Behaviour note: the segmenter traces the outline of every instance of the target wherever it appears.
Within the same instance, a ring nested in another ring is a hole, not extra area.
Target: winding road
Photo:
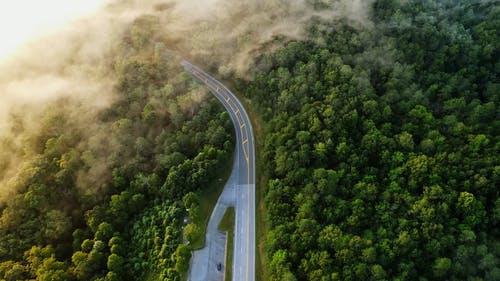
[[[222,104],[230,115],[235,129],[236,143],[234,162],[231,175],[224,189],[215,206],[207,227],[206,238],[206,244],[203,249],[194,252],[188,274],[188,280],[195,281],[220,281],[224,280],[225,260],[225,246],[226,240],[225,233],[218,232],[218,225],[227,207],[234,206],[236,215],[235,219],[233,267],[232,274],[233,281],[255,281],[255,166],[254,139],[252,127],[248,116],[243,106],[233,93],[221,83],[197,67],[186,61],[181,61],[185,71],[195,79],[203,83]],[[219,271],[217,266],[220,262],[223,268]]]

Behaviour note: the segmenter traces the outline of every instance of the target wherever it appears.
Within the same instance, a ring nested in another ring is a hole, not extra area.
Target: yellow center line
[[[229,104],[230,106],[234,113],[235,112],[236,114],[236,110],[239,108],[234,104],[234,102],[231,98]],[[233,107],[234,105],[234,109]]]
[[[245,145],[249,143],[249,139],[247,138],[243,140],[242,145],[244,153],[247,166],[247,228],[247,239],[246,243],[247,253],[250,254],[250,227],[251,197],[250,174],[250,147],[248,147],[248,152],[245,148]],[[230,97],[223,92],[219,93],[220,89],[221,88],[211,85],[206,78],[203,78],[201,74],[194,70],[191,70],[191,73],[199,79],[205,82],[206,85],[215,89],[225,100],[236,115],[238,122],[240,126],[240,132],[242,139],[244,136],[243,128],[246,127],[246,123],[244,121],[241,125],[238,115],[239,111],[240,112],[238,107],[234,111],[230,101],[231,101]],[[246,255],[246,281],[248,281],[249,277],[249,255]]]
[[[239,111],[235,110],[237,111],[233,110],[234,113],[237,119],[238,123],[238,125],[240,125],[245,121],[243,120],[241,119],[243,118],[239,118],[242,116],[238,115]]]

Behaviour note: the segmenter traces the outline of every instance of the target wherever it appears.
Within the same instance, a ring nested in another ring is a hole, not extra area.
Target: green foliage
[[[263,153],[269,180],[265,188],[266,216],[270,229],[265,238],[269,280],[500,280],[500,204],[499,113],[500,9],[495,1],[410,1],[378,0],[373,3],[373,26],[352,28],[341,23],[316,19],[309,24],[309,41],[290,42],[270,55],[263,55],[251,82],[242,86],[265,120],[266,139]],[[17,192],[0,207],[0,280],[136,280],[147,277],[162,280],[181,280],[189,264],[190,248],[183,244],[182,221],[188,215],[194,220],[200,211],[198,194],[216,178],[231,149],[231,125],[229,117],[214,99],[200,101],[189,99],[196,87],[182,70],[156,32],[162,26],[154,16],[142,16],[124,30],[121,42],[114,47],[114,60],[106,71],[116,74],[115,97],[111,105],[91,120],[75,116],[65,101],[57,101],[42,109],[39,125],[26,135],[20,119],[13,115],[12,140],[1,138],[2,147],[25,160],[12,183]],[[190,223],[183,234],[190,240],[201,233]],[[328,1],[308,1],[318,10],[329,7]],[[14,162],[10,159],[0,164],[0,178],[7,176],[3,169]],[[89,135],[88,128],[95,123],[98,135]]]
[[[179,245],[174,254],[175,260],[176,258],[175,269],[179,272],[187,272],[187,271],[189,267],[189,262],[191,258],[191,251],[189,247],[185,245]]]
[[[375,1],[373,19],[377,26],[370,29],[354,29],[336,22],[331,31],[311,29],[311,41],[290,43],[264,59],[266,72],[255,73],[256,80],[244,86],[248,95],[257,106],[266,123],[265,158],[269,180],[265,197],[267,221],[270,227],[266,240],[269,280],[419,280],[493,280],[500,268],[498,256],[499,242],[498,197],[500,184],[497,171],[500,164],[498,122],[494,120],[499,111],[498,93],[490,94],[498,83],[498,63],[500,56],[498,45],[499,9],[493,2],[470,3],[465,1]]]
[[[123,271],[124,260],[123,257],[113,253],[108,257],[107,266],[108,270],[117,273]]]
[[[159,22],[152,16],[143,16],[134,21],[124,34],[113,55],[114,61],[108,70],[116,73],[115,97],[111,105],[97,114],[95,120],[87,121],[78,120],[65,101],[58,102],[45,109],[40,125],[24,142],[24,150],[18,152],[28,160],[15,179],[18,192],[5,206],[0,206],[0,280],[138,280],[147,276],[157,276],[162,280],[179,280],[189,263],[190,249],[183,245],[182,223],[185,216],[184,203],[194,206],[198,203],[197,194],[218,176],[224,163],[230,159],[232,132],[230,119],[216,99],[202,99],[192,96],[201,94],[190,78],[179,73],[183,72],[178,60],[167,53],[166,46],[155,37]],[[87,132],[89,123],[95,122],[100,131],[95,137]]]
[[[225,212],[218,226],[218,230],[222,231],[226,233],[226,254],[225,252],[226,259],[224,264],[225,272],[224,276],[226,280],[231,280],[233,275],[232,269],[233,269],[234,241],[235,216],[235,207],[228,207]]]
[[[200,228],[195,224],[194,223],[190,223],[186,225],[184,229],[184,234],[186,238],[189,242],[193,242],[194,240],[198,238],[198,236],[202,235]]]

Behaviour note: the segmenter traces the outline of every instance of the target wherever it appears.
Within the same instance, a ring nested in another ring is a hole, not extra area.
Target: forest
[[[182,71],[177,52],[191,43],[198,56],[193,58],[246,98],[259,116],[263,146],[257,148],[262,174],[263,209],[264,235],[261,280],[278,281],[312,280],[317,281],[352,280],[500,280],[500,7],[496,1],[441,0],[370,0],[368,21],[353,21],[357,16],[320,16],[340,0],[308,0],[312,18],[304,23],[305,36],[256,36],[242,19],[238,24],[243,33],[231,33],[227,50],[221,47],[226,41],[206,44],[200,40],[216,33],[203,23],[201,31],[175,46],[181,39],[162,24],[162,19],[149,15],[137,17],[120,33],[103,71],[114,78],[112,103],[96,112],[83,102],[63,97],[44,105],[35,127],[19,112],[11,113],[8,135],[0,135],[0,183],[15,191],[0,197],[0,281],[54,281],[185,280],[194,240],[201,236],[196,225],[183,223],[185,218],[196,219],[203,190],[222,177],[234,151],[232,122],[221,105]],[[249,66],[233,70],[238,64],[219,65],[217,60],[232,61],[226,56],[246,57],[248,53],[237,53],[241,45],[250,53]],[[161,12],[171,7],[166,4],[155,7]],[[6,168],[19,163],[16,174]],[[211,58],[210,48],[219,49]],[[267,30],[263,24],[255,34]]]
[[[158,22],[148,17],[141,17],[134,21],[122,38],[112,68],[118,80],[114,90],[118,96],[114,102],[91,121],[101,125],[99,134],[88,136],[85,127],[72,111],[83,105],[63,99],[46,107],[38,130],[29,133],[22,147],[17,147],[11,138],[2,138],[2,149],[11,149],[29,159],[15,179],[18,193],[0,206],[0,281],[33,280],[53,281],[60,280],[105,281],[120,280],[179,280],[186,271],[191,254],[189,246],[183,243],[183,219],[191,215],[186,209],[196,210],[196,194],[219,176],[221,168],[232,159],[232,126],[229,116],[215,100],[205,98],[209,95],[198,87],[188,75],[184,73],[178,59],[167,51],[165,45],[150,36]],[[93,177],[92,169],[101,165],[107,161],[103,182],[83,181],[81,177]],[[23,119],[12,115],[12,135],[24,133]]]
[[[266,280],[500,280],[500,133],[500,37],[500,7],[492,1],[408,1],[382,0],[374,2],[373,21],[377,27],[357,29],[337,21],[335,28],[318,28],[318,24],[310,24],[311,40],[290,43],[271,55],[261,57],[258,64],[265,71],[255,73],[256,79],[242,87],[258,108],[266,124],[264,155],[268,180],[265,187],[266,222],[269,230],[266,237],[265,250],[268,267]]]

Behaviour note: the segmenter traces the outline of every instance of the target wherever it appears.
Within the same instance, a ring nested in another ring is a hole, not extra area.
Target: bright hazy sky
[[[0,0],[0,59],[5,58],[24,42],[34,39],[46,33],[60,29],[73,20],[96,11],[99,7],[104,5],[108,1],[102,0]]]

